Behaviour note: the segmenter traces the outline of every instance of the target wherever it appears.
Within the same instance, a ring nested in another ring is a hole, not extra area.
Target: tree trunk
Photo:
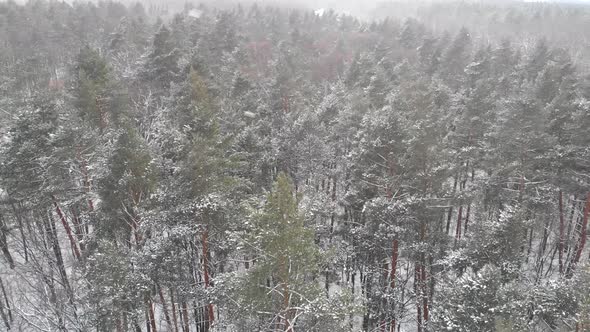
[[[81,258],[81,255],[77,245],[77,242],[73,235],[73,233],[66,218],[58,204],[56,198],[52,194],[53,203],[55,207],[57,213],[60,219],[68,237],[70,244],[75,256],[78,260]]]
[[[128,318],[127,313],[128,312],[124,311],[122,313],[122,323],[123,329],[124,331],[128,331]]]
[[[571,200],[570,214],[569,219],[567,225],[567,231],[565,237],[566,240],[564,244],[564,268],[566,268],[566,266],[565,266],[568,261],[568,257],[570,253],[571,249],[571,243],[570,245],[571,240],[572,228],[575,228],[575,213],[577,210],[577,205],[576,198],[574,195]]]
[[[464,229],[463,236],[467,236],[466,235],[468,229],[468,225],[470,217],[471,203],[469,204],[468,205],[465,220],[464,225]]]
[[[13,318],[12,311],[6,290],[6,289],[3,282],[1,278],[0,279],[0,290],[1,290],[3,295],[2,295],[6,306],[8,317],[10,322],[13,322]],[[0,302],[2,301],[0,298]]]
[[[453,208],[452,205],[449,209],[447,217],[446,230],[446,234],[449,234],[452,217]],[[452,195],[454,196],[455,195],[458,181],[458,175],[455,175],[454,180]]]
[[[146,306],[144,314],[145,316],[146,331],[148,332],[152,332],[151,329],[151,319],[149,314],[149,310]]]
[[[426,285],[426,255],[423,251],[420,255],[420,275],[418,276],[420,280],[421,293],[422,299],[422,312],[424,316],[424,325],[428,320],[428,291]],[[422,222],[420,229],[420,240],[423,244],[426,240],[426,222]]]
[[[133,235],[136,243],[136,246],[139,248],[143,239],[139,229],[140,222],[139,217],[136,212],[134,208],[130,208],[132,209],[130,214],[129,215],[131,223]],[[124,208],[127,209],[127,207]]]
[[[2,214],[0,214],[0,249],[3,253],[11,269],[14,269],[15,264],[11,254],[8,248],[7,236],[6,236],[8,229],[8,228],[4,222],[4,220]]]
[[[62,279],[63,284],[70,301],[73,306],[74,302],[74,294],[68,279],[59,242],[58,240],[57,233],[52,216],[49,214],[47,221],[47,227],[46,231],[48,238],[49,243],[53,250],[56,260],[58,270]]]
[[[398,256],[398,248],[399,244],[397,238],[394,238],[392,245],[391,271],[390,276],[390,285],[392,293],[394,293],[396,280],[396,276]],[[395,297],[393,300],[393,310],[391,324],[391,330],[394,331],[396,326],[395,303]]]
[[[82,253],[85,249],[84,240],[84,230],[81,224],[78,212],[76,210],[73,206],[70,210],[70,211],[72,215],[72,219],[77,240],[78,245],[79,244],[80,250]]]
[[[575,269],[577,264],[578,264],[580,259],[586,243],[587,233],[588,220],[590,212],[590,193],[588,193],[586,201],[586,205],[584,211],[579,239],[579,244],[572,263],[572,274]]]
[[[209,329],[208,321],[207,316],[207,306],[203,307],[199,306],[196,301],[193,301],[193,312],[196,330],[198,332],[207,332]]]
[[[461,233],[462,217],[462,212],[463,208],[461,205],[459,208],[457,222],[455,238],[454,244],[456,246],[461,237]]]
[[[576,212],[580,209],[583,209],[584,202],[576,202],[576,197],[573,195],[570,216],[567,227],[566,239],[564,245],[564,264],[565,274],[568,275],[571,264],[570,264],[573,258],[573,254],[577,251],[577,246],[578,242],[576,239],[576,233],[580,231],[581,226],[582,216],[578,217]]]
[[[87,164],[81,153],[80,147],[78,147],[77,150],[77,157],[80,163],[82,173],[84,177],[84,180],[83,180],[86,193],[89,196],[91,191],[91,183],[88,172]],[[94,211],[94,204],[91,198],[89,197],[87,199],[89,209],[90,213]]]
[[[21,211],[16,208],[15,204],[11,201],[11,207],[15,214],[15,216],[19,225],[19,231],[21,236],[22,244],[23,242],[23,247],[25,262],[27,262],[27,264],[29,260],[28,255],[28,247],[26,238],[24,232],[24,228]]]
[[[208,270],[209,263],[208,240],[208,226],[202,233],[203,258],[203,270],[205,287],[206,289],[210,287],[209,273]],[[207,306],[208,320],[208,325],[211,326],[214,321],[214,317],[213,304],[208,302]]]
[[[414,282],[414,287],[416,299],[417,317],[417,332],[423,332],[422,313],[422,306],[423,304],[421,300],[421,291],[422,289],[420,285],[421,274],[421,270],[420,263],[416,261],[415,265]]]
[[[159,297],[162,304],[163,311],[167,325],[170,328],[168,329],[172,329],[173,325],[168,311],[165,298],[163,292],[162,288],[158,285],[157,285]]]
[[[545,255],[547,247],[549,236],[549,232],[552,227],[553,223],[553,219],[551,219],[546,221],[543,229],[543,233],[541,242],[538,246],[538,251],[537,258],[535,264],[536,275],[535,282],[536,284],[542,277],[545,263],[546,259]],[[551,268],[551,266],[548,267]]]
[[[172,289],[170,289],[170,294],[172,313],[172,317],[174,325],[174,330],[175,332],[179,332],[178,325],[178,319],[176,310],[176,306],[174,297]]]
[[[426,324],[429,320],[429,300],[426,281],[427,278],[426,273],[426,266],[425,261],[424,254],[422,254],[421,273],[421,284],[422,290],[423,308],[424,324]]]
[[[0,315],[7,329],[8,330],[12,329],[11,328],[10,322],[8,317],[7,312],[5,312],[4,304],[0,299]],[[8,307],[7,309],[9,313],[10,312],[10,308]],[[2,281],[0,278],[0,283],[2,283]]]
[[[291,307],[290,309],[291,301],[291,295],[289,287],[289,274],[287,266],[287,257],[282,256],[280,260],[280,265],[281,273],[282,277],[280,281],[283,287],[282,293],[283,299],[284,321],[285,319],[284,330],[286,332],[292,332],[293,330],[291,323]]]
[[[155,315],[154,311],[154,307],[150,297],[148,296],[150,295],[146,295],[146,303],[148,311],[149,322],[151,327],[151,331],[153,332],[157,332],[156,325]]]
[[[564,240],[564,222],[563,199],[563,194],[561,190],[559,192],[559,217],[560,221],[559,232],[559,250],[558,248],[559,253],[558,257],[559,261],[559,273],[563,275],[563,262]]]
[[[530,231],[528,237],[528,246],[527,250],[526,261],[528,262],[530,254],[532,249],[534,232],[534,228],[532,227],[530,227]],[[525,234],[526,236],[526,231]]]
[[[124,332],[123,323],[121,319],[121,317],[117,317],[116,322],[116,332]],[[117,316],[119,316],[118,313]]]
[[[182,303],[182,317],[184,325],[183,330],[186,332],[190,332],[190,328],[188,314],[188,308],[185,300]]]
[[[548,269],[545,273],[545,277],[546,279],[551,272],[553,267],[553,262],[558,250],[558,249],[557,245],[554,249],[552,255],[551,253],[551,258]]]
[[[576,253],[578,252],[578,248],[580,243],[576,235],[581,233],[583,217],[579,216],[573,224],[571,233],[570,242],[573,242],[573,245],[569,251],[566,259],[567,265],[565,268],[566,270],[565,274],[567,278],[571,277],[573,273],[573,262],[575,258]],[[583,203],[580,207],[583,209]]]

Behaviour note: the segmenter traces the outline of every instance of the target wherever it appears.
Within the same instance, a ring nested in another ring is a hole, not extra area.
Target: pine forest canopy
[[[576,4],[504,2],[435,2],[383,4],[370,20],[336,11],[281,5],[234,3],[169,6],[158,4],[32,0],[26,3],[0,1],[0,331],[196,332],[453,331],[590,331],[590,247],[587,243],[590,212],[590,61],[587,45],[590,6]]]

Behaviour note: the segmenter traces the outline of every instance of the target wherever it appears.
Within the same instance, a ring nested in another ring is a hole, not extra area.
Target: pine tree
[[[141,78],[147,82],[153,93],[157,96],[164,96],[168,94],[168,90],[172,82],[177,82],[180,76],[180,70],[178,66],[178,62],[181,55],[172,38],[170,30],[166,25],[161,25],[159,29],[154,36],[150,53],[148,55],[141,74]]]
[[[268,312],[273,314],[263,320],[273,323],[283,331],[290,331],[294,329],[297,321],[305,319],[305,315],[312,315],[311,307],[314,303],[314,299],[318,296],[317,289],[318,285],[314,285],[313,278],[318,271],[320,258],[318,249],[315,244],[313,233],[305,227],[303,218],[298,210],[298,205],[293,186],[291,182],[285,174],[281,173],[273,187],[273,191],[268,195],[264,209],[260,214],[255,216],[255,221],[252,237],[247,239],[246,243],[252,248],[255,255],[255,264],[248,272],[244,280],[242,300],[246,310],[252,312]]]

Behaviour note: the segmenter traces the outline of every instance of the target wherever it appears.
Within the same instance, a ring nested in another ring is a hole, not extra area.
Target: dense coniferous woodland
[[[235,332],[370,331],[590,331],[590,85],[583,42],[569,44],[557,32],[547,36],[534,25],[545,19],[557,30],[569,23],[579,26],[575,40],[584,40],[590,16],[590,6],[504,3],[481,11],[469,3],[438,4],[407,19],[398,15],[372,21],[334,12],[246,4],[224,8],[188,4],[175,12],[153,5],[32,0],[25,4],[0,2],[0,331]],[[454,20],[438,20],[433,14],[444,9],[462,14]],[[505,38],[519,21],[521,29],[512,40]],[[489,25],[473,27],[478,15]]]

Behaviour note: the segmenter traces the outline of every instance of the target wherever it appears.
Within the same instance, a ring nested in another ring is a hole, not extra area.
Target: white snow
[[[191,17],[196,18],[200,18],[202,14],[202,11],[197,9],[192,9],[188,12],[188,16]]]

